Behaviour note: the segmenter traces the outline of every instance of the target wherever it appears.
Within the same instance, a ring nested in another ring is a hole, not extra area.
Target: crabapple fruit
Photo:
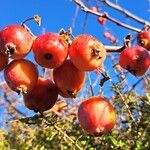
[[[69,48],[69,54],[70,58],[73,63],[79,70],[86,71],[92,71],[101,65],[103,65],[102,64],[106,57],[106,50],[103,45],[102,43],[92,36],[87,34],[82,34],[78,36],[72,41],[72,42]]]
[[[84,84],[85,78],[85,72],[80,70],[76,68],[70,60],[66,60],[64,63],[64,64],[59,67],[54,69],[53,71],[53,75],[54,81],[57,86],[59,90],[59,94],[64,97],[67,98],[75,98],[78,93],[82,88]]]
[[[58,90],[56,86],[52,80],[46,79],[42,77],[39,77],[36,85],[34,89],[31,91],[23,95],[24,99],[24,103],[26,107],[32,110],[42,112],[47,110],[53,107],[55,104],[57,100],[58,96]]]
[[[106,133],[110,132],[113,127],[115,126],[116,120],[115,110],[114,109],[110,102],[106,99],[102,97],[96,96],[92,96],[81,103],[78,109],[78,119],[81,126],[86,132],[94,136],[97,136]]]
[[[139,45],[143,47],[149,51],[150,51],[150,31],[145,30],[141,31],[138,35],[137,40]]]
[[[6,82],[10,88],[11,89],[19,94],[22,93],[26,93],[32,90],[35,86],[37,82],[38,78],[38,71],[36,66],[31,61],[23,59],[16,59],[12,61],[11,61],[4,70],[4,77]]]
[[[148,51],[144,48],[140,46],[137,46],[133,47],[128,47],[124,49],[121,53],[119,57],[119,63],[121,67],[129,71],[132,75],[137,76],[141,76],[145,74],[148,69],[150,65],[150,55]]]
[[[28,30],[24,27],[20,25],[11,25],[6,27],[0,31],[0,51],[4,53],[5,54],[9,55],[12,59],[21,59],[23,58],[30,52],[34,38]]]
[[[56,68],[63,64],[63,63],[66,59],[68,55],[68,44],[62,36],[57,33],[54,33],[50,32],[52,33],[48,33],[38,36],[33,43],[32,49],[34,54],[34,57],[37,63],[41,66],[47,68]]]

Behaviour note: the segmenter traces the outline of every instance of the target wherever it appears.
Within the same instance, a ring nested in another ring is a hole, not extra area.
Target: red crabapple
[[[120,55],[119,59],[119,63],[121,67],[127,70],[132,74],[135,76],[141,76],[145,74],[148,69],[150,65],[150,55],[146,49],[140,46],[137,46],[129,48],[128,47],[123,50]]]
[[[66,59],[68,55],[68,44],[62,36],[57,33],[48,33],[41,35],[37,37],[33,43],[33,47],[32,48],[34,55],[34,57],[37,63],[41,66],[47,68],[56,68],[63,64]]]
[[[25,106],[30,109],[36,111],[42,112],[47,110],[53,107],[55,104],[57,100],[58,94],[58,90],[56,86],[52,80],[46,79],[42,77],[39,77],[36,85],[34,89],[31,91],[23,95],[24,99]]]
[[[102,64],[106,57],[106,50],[101,42],[99,41],[95,38],[90,35],[84,34],[80,34],[82,35],[77,36],[72,42],[69,48],[69,54],[70,58],[73,63],[79,70],[86,71],[92,71],[97,68]]]
[[[92,97],[91,97],[81,103],[78,110],[78,119],[81,126],[86,132],[92,135],[96,136],[101,135],[101,134],[110,132],[111,130],[114,126],[116,122],[116,118],[115,111],[113,107],[110,102],[106,99],[98,96],[94,96]]]
[[[67,98],[75,98],[78,93],[82,88],[84,84],[85,78],[85,72],[82,71],[76,68],[70,60],[66,60],[64,63],[64,64],[57,68],[53,70],[53,75],[54,81],[57,86],[59,90],[59,94],[64,97]]]
[[[37,82],[38,78],[38,71],[36,66],[31,61],[23,59],[16,59],[12,61],[7,65],[7,66],[4,71],[4,74],[5,80],[8,85],[12,90],[17,92],[18,94],[22,93],[26,93],[32,90],[35,86]]]
[[[20,25],[11,25],[6,27],[0,31],[0,51],[4,53],[5,54],[9,55],[11,58],[15,59],[19,59],[23,58],[30,52],[34,38],[26,28]]]

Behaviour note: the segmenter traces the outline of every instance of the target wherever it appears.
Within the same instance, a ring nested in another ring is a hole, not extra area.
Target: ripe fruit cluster
[[[70,43],[70,32],[64,32],[56,33],[52,32],[43,34],[36,37],[30,32],[26,26],[22,24],[23,25],[11,25],[6,27],[0,31],[0,71],[4,69],[4,74],[5,80],[7,84],[11,89],[19,94],[23,94],[24,103],[26,107],[37,112],[42,112],[47,110],[53,107],[57,101],[59,95],[65,98],[75,98],[84,85],[85,79],[85,71],[92,71],[102,66],[103,63],[106,57],[106,50],[103,44],[98,40],[92,36],[87,34],[82,34],[75,37]],[[82,102],[79,108],[78,113],[79,122],[84,130],[93,135],[98,135],[102,133],[107,133],[114,127],[115,123],[115,112],[113,106],[104,98],[96,96],[98,97],[92,97]],[[140,46],[131,48],[127,48],[123,50],[120,56],[119,62],[122,67],[126,69],[134,75],[139,76],[143,75],[148,69],[150,64],[150,56],[147,50]],[[30,51],[32,51],[37,65],[45,68],[52,69],[53,75],[53,79],[48,79],[39,76],[38,70],[36,65],[31,61],[24,59],[25,56],[29,54]]]

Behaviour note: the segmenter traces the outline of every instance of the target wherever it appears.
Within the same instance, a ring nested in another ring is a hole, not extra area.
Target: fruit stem
[[[35,20],[39,27],[41,24],[41,19],[38,15],[34,15],[34,16],[27,19],[22,22],[21,25],[22,26],[35,38],[37,37],[35,36],[27,25],[25,25],[25,23],[31,20]]]
[[[24,26],[26,22],[30,21],[31,20],[35,20],[39,27],[41,24],[41,17],[37,16],[39,15],[35,15],[32,17],[28,18],[21,23],[22,26]]]

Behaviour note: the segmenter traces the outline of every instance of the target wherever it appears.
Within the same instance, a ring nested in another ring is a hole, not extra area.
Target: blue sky
[[[40,27],[37,26],[35,22],[31,21],[26,24],[31,28],[31,29],[35,35],[37,35],[41,34],[43,30],[47,32],[58,32],[62,27],[66,30],[70,27],[72,27],[72,23],[76,8],[76,7],[75,3],[71,0],[51,0],[47,1],[41,0],[28,0],[24,1],[16,0],[1,0],[0,19],[0,29],[8,25],[15,24],[19,24],[24,20],[29,17],[33,16],[34,14],[38,14],[42,19],[42,23]],[[88,15],[87,24],[84,32],[88,34],[90,34],[94,36],[101,41],[106,45],[113,45],[108,40],[103,37],[103,34],[107,28],[119,41],[119,45],[122,45],[123,39],[128,33],[132,33],[134,37],[135,35],[136,37],[136,33],[118,26],[113,23],[109,21],[106,22],[106,24],[105,28],[97,22],[97,17],[90,14]],[[119,5],[129,10],[144,19],[149,20],[149,14],[148,10],[149,10],[148,0],[134,0],[118,0]],[[141,28],[144,26],[128,18],[125,18],[124,14],[120,14],[112,9],[111,9],[100,3],[100,7],[102,11],[107,11],[109,15],[116,18],[125,23],[127,23],[136,27]],[[85,20],[85,13],[79,9],[78,15],[76,19],[75,26],[72,30],[74,35],[77,36],[77,35],[82,33],[83,31],[83,27]],[[106,61],[105,64],[108,68],[111,65]],[[90,6],[95,6],[95,4],[90,2]],[[130,78],[133,79],[132,75]],[[33,59],[31,58],[29,57],[29,59]],[[116,0],[114,0],[115,3]]]
[[[10,1],[12,0],[1,0],[0,19],[0,29],[6,26],[7,25],[14,24],[18,24],[24,20],[25,19],[36,14],[40,15],[42,19],[42,23],[41,27],[36,26],[36,24],[32,22],[32,21],[28,23],[29,26],[36,35],[40,34],[41,33],[43,28],[45,28],[47,32],[56,32],[63,28],[68,29],[71,25],[72,27],[72,22],[76,7],[72,0],[51,0],[47,1],[41,0],[28,0],[24,1],[16,0]],[[147,12],[149,8],[148,5],[148,0],[138,0],[138,4],[136,0],[118,0],[120,5],[134,13],[145,19],[150,19],[149,17],[149,13]],[[96,37],[103,41],[107,44],[107,41],[103,38],[102,33],[105,29],[97,23],[97,20],[95,16],[89,14],[87,22],[87,26],[85,32],[91,34]],[[117,26],[112,23],[108,21],[107,22],[106,26],[111,29],[112,33],[118,38],[116,39],[121,39],[127,34],[132,31],[122,29],[121,27]],[[119,15],[117,12],[107,8],[102,4],[100,6],[104,11],[108,11],[109,15],[121,19],[121,21],[137,26],[141,28],[142,28],[142,26],[133,21],[129,20],[128,18],[124,18],[124,15]],[[76,25],[74,29],[73,30],[73,34],[77,35],[81,33],[83,24],[84,23],[85,15],[86,14],[79,10],[79,14],[76,20]],[[91,3],[91,6],[96,5]]]
[[[37,26],[35,22],[31,21],[26,24],[31,28],[31,29],[35,35],[41,34],[43,30],[47,32],[58,32],[63,27],[66,31],[70,27],[72,27],[72,23],[76,8],[76,5],[70,0],[51,0],[47,1],[41,0],[1,0],[0,17],[0,29],[8,25],[15,24],[20,24],[24,20],[29,17],[33,16],[34,14],[38,14],[42,19],[42,23],[40,27]],[[103,33],[105,32],[106,28],[109,29],[112,34],[119,40],[119,44],[121,45],[124,37],[129,33],[132,33],[136,37],[136,33],[125,29],[114,24],[109,21],[106,22],[106,26],[105,28],[97,22],[97,17],[92,15],[88,15],[87,24],[85,29],[85,33],[90,34],[94,36],[101,41],[106,45],[113,45],[108,40],[103,37]],[[146,20],[150,20],[150,16],[148,11],[150,8],[148,4],[148,0],[118,0],[119,4],[123,7],[129,10],[135,14]],[[136,27],[141,28],[144,26],[123,16],[123,15],[118,13],[112,9],[107,8],[105,5],[101,4],[100,6],[104,11],[108,11],[109,15],[118,19],[123,22],[127,23]],[[85,21],[85,13],[79,10],[78,15],[76,19],[75,27],[71,29],[73,29],[73,34],[76,36],[82,33],[83,29],[83,25]],[[107,82],[103,89],[105,95],[109,95],[109,82]],[[129,74],[128,78],[131,85],[138,79]],[[106,61],[105,64],[110,72],[114,70],[109,66],[111,66],[109,61]],[[92,82],[95,78],[95,74],[92,74]],[[91,7],[95,5],[94,3],[90,3]],[[32,59],[30,55],[28,59]],[[94,90],[98,90],[97,86]]]

